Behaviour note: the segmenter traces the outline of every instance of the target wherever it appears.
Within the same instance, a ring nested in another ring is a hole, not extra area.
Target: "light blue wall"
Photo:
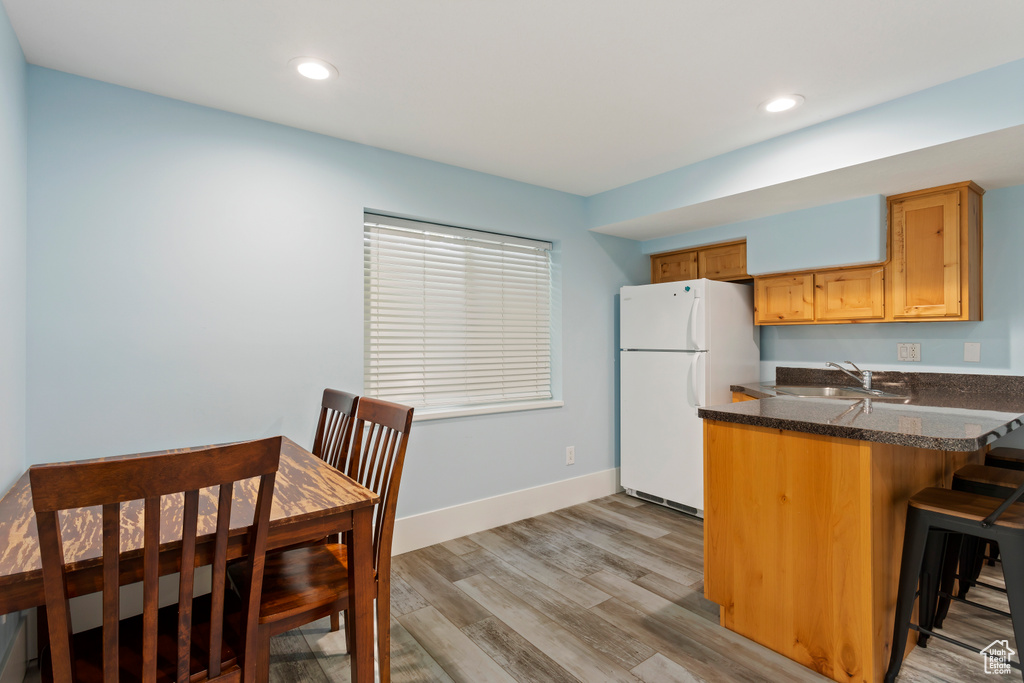
[[[26,64],[19,44],[4,9],[0,6],[0,271],[0,491],[5,491],[25,469],[25,414],[26,389],[25,380],[26,334],[27,139]]]
[[[587,226],[594,228],[685,207],[916,150],[1024,124],[1024,60],[1019,60],[852,113],[587,198]]]
[[[26,64],[18,41],[12,29],[4,8],[0,4],[0,496],[25,469],[26,369],[26,338],[27,128]],[[0,625],[0,671],[6,663],[7,653],[20,620],[13,618]]]
[[[83,458],[284,433],[309,446],[323,387],[362,388],[363,320],[362,216],[364,208],[550,240],[556,244],[557,309],[561,319],[559,385],[565,408],[415,423],[398,512],[404,516],[607,469],[616,465],[615,299],[620,285],[645,281],[649,267],[637,243],[585,231],[583,198],[142,93],[33,66],[29,68],[29,162],[28,451],[31,462]],[[577,465],[564,466],[564,448],[576,445]]]
[[[883,195],[873,195],[847,201],[690,232],[674,236],[644,241],[642,248],[645,255],[732,239],[747,238],[747,272],[752,275],[878,262],[886,259],[886,201]]]

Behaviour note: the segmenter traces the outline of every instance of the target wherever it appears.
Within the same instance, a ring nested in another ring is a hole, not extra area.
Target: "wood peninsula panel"
[[[815,285],[815,320],[822,321],[881,320],[885,316],[884,297],[884,266],[873,266],[866,268],[848,269],[816,273],[814,277]]]
[[[954,469],[967,461],[981,462],[980,453],[957,454],[705,420],[705,596],[721,606],[721,624],[836,681],[881,681],[888,661],[907,500],[925,486],[948,485]]]
[[[758,400],[757,398],[741,392],[732,392],[732,403],[740,402]]]
[[[803,322],[810,322],[814,320],[814,278],[812,273],[755,278],[755,323],[760,324]]]
[[[746,241],[713,247],[698,249],[698,277],[724,281],[749,279],[746,269]]]
[[[670,282],[694,279],[698,278],[697,255],[696,251],[679,251],[662,254],[651,255],[651,266],[652,272],[651,277],[652,283]]]

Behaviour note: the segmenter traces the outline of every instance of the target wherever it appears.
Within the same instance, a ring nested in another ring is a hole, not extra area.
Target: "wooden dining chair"
[[[343,472],[349,456],[355,413],[359,397],[351,393],[327,388],[323,393],[321,409],[314,440],[314,444],[311,452],[322,460]]]
[[[398,493],[414,408],[361,396],[356,410],[352,445],[342,471],[377,494],[380,499],[374,512],[373,535],[378,662],[381,683],[390,682],[390,580],[391,550]],[[271,637],[327,616],[347,611],[350,599],[347,548],[343,543],[329,543],[290,549],[268,554],[263,584],[263,596],[259,617],[259,652],[264,659],[258,665],[260,682],[269,678],[269,642]],[[244,568],[231,566],[231,576],[243,581]],[[350,629],[346,629],[347,648],[352,651]]]
[[[273,491],[284,437],[165,454],[32,466],[29,473],[41,554],[49,643],[40,660],[43,680],[70,683],[133,681],[254,681],[256,671],[250,664],[257,642],[257,620]],[[102,541],[102,626],[73,635],[66,579],[68,565],[88,561],[77,557],[73,540],[63,538],[72,529],[61,529],[61,510],[97,507],[92,527],[73,530],[78,536],[95,533]],[[253,520],[245,532],[248,581],[240,592],[241,599],[225,591],[226,563],[234,496],[255,498]],[[133,573],[141,556],[143,582],[143,614],[121,621],[119,599],[122,571]],[[158,575],[168,572],[167,557],[160,554],[160,543],[176,543],[180,537],[178,570],[180,574],[177,603],[159,609]],[[214,535],[213,556],[199,560],[212,562],[212,592],[193,598],[197,535]]]
[[[349,458],[352,434],[359,397],[348,392],[326,388],[323,393],[320,413],[316,429],[312,453],[336,469],[345,472]],[[338,613],[333,613],[330,618],[331,630],[335,632],[340,630],[341,624]],[[342,541],[340,534],[334,534],[326,541],[337,543]]]

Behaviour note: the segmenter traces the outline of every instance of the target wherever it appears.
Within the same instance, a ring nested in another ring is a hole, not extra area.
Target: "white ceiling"
[[[717,2],[669,0],[222,0],[88,0],[2,0],[30,63],[187,101],[585,196],[626,184],[975,72],[1024,57],[1024,2],[1017,0],[859,0],[721,0]],[[315,56],[335,64],[341,75],[334,81],[314,82],[299,78],[287,65],[295,56]],[[804,107],[774,117],[758,112],[757,105],[775,94],[796,92],[807,97]]]

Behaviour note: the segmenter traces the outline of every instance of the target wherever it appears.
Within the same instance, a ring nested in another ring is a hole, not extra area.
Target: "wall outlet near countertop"
[[[980,362],[981,343],[973,342],[964,342],[964,362]]]
[[[921,343],[898,343],[897,345],[899,361],[904,361],[921,362]]]
[[[566,466],[575,464],[575,446],[567,446],[566,449]]]

